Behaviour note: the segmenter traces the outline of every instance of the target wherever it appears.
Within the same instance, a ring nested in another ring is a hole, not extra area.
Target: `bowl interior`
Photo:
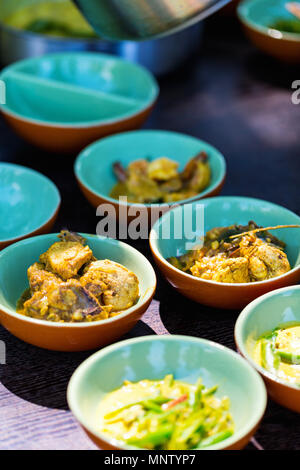
[[[109,55],[97,53],[64,53],[47,55],[18,62],[8,67],[1,73],[0,78],[6,83],[6,104],[2,105],[3,110],[24,118],[45,123],[63,125],[85,125],[99,124],[126,118],[141,111],[154,102],[158,93],[158,87],[152,75],[144,68]]]
[[[241,18],[252,25],[264,29],[267,34],[268,30],[279,20],[295,20],[295,17],[285,8],[286,0],[245,0],[238,6],[238,11]],[[296,36],[296,34],[290,33],[282,33],[285,34]]]
[[[257,339],[263,334],[270,331],[279,326],[291,323],[300,323],[300,286],[292,286],[287,288],[279,289],[258,299],[245,308],[237,321],[236,330],[236,338],[242,353],[251,357]]]
[[[264,409],[265,403],[265,389],[258,375],[244,360],[235,353],[224,347],[208,341],[184,336],[160,337],[151,336],[122,342],[112,347],[106,348],[92,356],[80,366],[71,380],[68,391],[68,399],[70,407],[79,421],[95,434],[101,435],[97,429],[97,421],[101,404],[101,399],[108,393],[121,386],[124,380],[137,381],[144,379],[156,380],[161,379],[167,374],[173,374],[175,378],[190,383],[195,383],[200,376],[204,384],[209,387],[218,384],[219,388],[217,396],[229,395],[231,402],[231,410],[235,423],[235,435],[222,443],[213,447],[217,448],[234,441],[247,429],[251,428],[259,418]]]
[[[11,312],[15,312],[17,300],[28,286],[27,271],[28,267],[38,260],[41,253],[45,252],[54,242],[58,241],[56,234],[51,234],[30,238],[14,244],[0,252],[0,304]],[[97,259],[109,259],[124,265],[138,276],[140,291],[140,297],[138,303],[131,309],[144,302],[145,298],[152,293],[156,283],[154,272],[150,264],[143,255],[126,244],[112,239],[83,234]]]
[[[251,219],[261,226],[273,226],[285,224],[300,224],[300,217],[285,208],[262,200],[240,197],[218,197],[216,198],[209,198],[182,206],[177,207],[163,215],[155,224],[150,235],[153,248],[164,258],[181,255],[198,243],[206,232],[215,227],[228,226],[234,224],[247,224]],[[300,265],[300,228],[276,229],[272,233],[286,243],[286,252],[292,268]]]
[[[0,241],[12,240],[30,233],[42,226],[53,216],[60,202],[60,196],[56,187],[48,178],[37,172],[21,166],[4,163],[0,163]]]
[[[195,138],[182,134],[172,132],[147,130],[147,131],[128,132],[106,138],[95,143],[85,149],[79,156],[75,164],[75,172],[79,180],[93,192],[109,200],[116,201],[108,196],[113,187],[117,182],[112,166],[114,162],[120,161],[125,168],[131,162],[138,159],[148,159],[152,160],[164,156],[179,162],[179,169],[182,170],[187,162],[194,156],[202,150],[207,152],[212,171],[212,178],[209,186],[200,194],[204,195],[210,191],[220,183],[225,175],[226,166],[224,158],[219,151],[207,143]]]

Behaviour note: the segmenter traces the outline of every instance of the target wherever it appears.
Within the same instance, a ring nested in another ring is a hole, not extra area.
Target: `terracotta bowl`
[[[18,165],[2,162],[0,165],[0,250],[17,241],[35,235],[46,233],[50,231],[55,221],[58,214],[61,200],[59,191],[52,181],[43,175],[31,169]]]
[[[137,322],[148,308],[154,294],[156,286],[156,279],[154,271],[151,265],[143,255],[133,248],[126,244],[112,239],[83,234],[97,259],[110,259],[124,265],[138,276],[140,288],[140,297],[137,303],[117,316],[105,320],[86,323],[56,323],[30,318],[16,312],[16,304],[21,295],[28,286],[27,273],[27,268],[38,260],[40,254],[46,251],[57,239],[57,233],[30,238],[14,244],[0,252],[0,323],[15,336],[33,345],[51,350],[64,351],[80,351],[98,348],[113,342],[129,331]]]
[[[295,17],[285,9],[286,0],[243,0],[239,6],[237,12],[246,34],[256,47],[279,60],[289,63],[300,63],[300,34],[280,31],[271,27],[275,22],[281,19],[295,19]]]
[[[6,103],[0,106],[1,111],[8,122],[17,133],[32,144],[47,151],[63,153],[76,153],[92,142],[102,137],[115,133],[140,127],[149,115],[157,99],[159,91],[157,83],[153,76],[144,68],[109,55],[97,53],[60,53],[24,60],[9,66],[2,71],[0,78],[6,84]]]
[[[256,340],[263,334],[279,326],[291,322],[300,324],[300,285],[279,289],[264,295],[249,304],[242,312],[238,318],[235,327],[235,341],[239,351],[256,370],[260,373],[264,380],[269,394],[272,399],[281,405],[294,411],[300,413],[300,390],[299,386],[284,382],[261,367],[254,361],[251,354]]]
[[[156,209],[163,206],[159,204],[136,204],[120,201],[110,197],[110,193],[117,181],[113,171],[113,163],[119,160],[125,169],[131,162],[142,158],[153,159],[165,156],[178,162],[180,172],[189,160],[201,151],[207,152],[212,172],[212,177],[209,185],[202,192],[191,198],[179,201],[180,204],[219,194],[224,184],[226,175],[226,163],[222,154],[211,145],[199,139],[183,134],[168,131],[154,130],[144,130],[140,131],[122,133],[99,141],[86,148],[78,157],[75,163],[74,170],[79,186],[87,199],[95,208],[102,204],[112,204],[118,219],[125,214],[129,220],[133,218],[136,210],[147,210],[150,220],[152,211],[154,220],[157,213]],[[164,211],[178,203],[178,202],[164,206]]]
[[[172,336],[150,336],[132,339],[120,342],[94,354],[80,365],[71,378],[68,388],[67,395],[69,407],[77,419],[94,443],[102,449],[111,450],[116,449],[131,450],[135,448],[109,438],[98,430],[98,415],[101,405],[101,401],[105,395],[121,386],[126,379],[135,382],[145,379],[152,380],[159,380],[172,373],[176,379],[194,384],[200,376],[205,386],[210,387],[219,384],[217,396],[228,396],[231,403],[230,411],[235,423],[235,431],[233,435],[225,440],[205,448],[209,450],[236,450],[244,448],[257,429],[265,411],[266,403],[266,391],[262,380],[257,372],[251,367],[238,354],[223,346],[213,342],[198,338],[186,336],[170,335]]]
[[[166,278],[180,293],[193,300],[208,306],[224,309],[238,309],[242,308],[255,298],[269,291],[297,283],[300,279],[300,228],[275,230],[274,234],[286,243],[286,250],[292,269],[284,275],[264,281],[248,283],[223,283],[201,279],[186,273],[174,267],[168,262],[167,258],[183,254],[187,251],[186,246],[187,242],[191,244],[190,249],[197,244],[203,235],[209,230],[215,227],[228,226],[236,223],[246,225],[251,219],[261,226],[272,226],[282,224],[300,224],[300,217],[288,210],[282,207],[269,202],[256,199],[241,197],[219,197],[206,199],[176,208],[163,215],[155,224],[150,234],[150,246],[156,263]],[[193,221],[187,225],[186,221]]]

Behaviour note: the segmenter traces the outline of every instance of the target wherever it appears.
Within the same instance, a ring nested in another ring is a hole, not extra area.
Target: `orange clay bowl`
[[[69,153],[76,153],[95,140],[114,133],[139,128],[148,117],[157,99],[159,91],[157,83],[153,76],[144,68],[109,55],[97,53],[65,53],[48,55],[21,61],[9,66],[2,71],[0,78],[6,85],[6,103],[0,106],[1,111],[9,124],[20,136],[34,145],[50,152]]]
[[[215,227],[228,226],[235,224],[245,225],[251,220],[264,227],[288,224],[300,224],[300,217],[287,209],[269,202],[256,199],[241,197],[220,197],[207,199],[178,207],[164,214],[156,223],[150,233],[150,246],[156,263],[168,281],[183,295],[199,303],[213,307],[225,309],[238,309],[242,308],[255,298],[272,290],[298,283],[300,279],[300,228],[280,229],[273,231],[275,235],[286,243],[286,251],[292,269],[283,275],[264,281],[248,283],[223,283],[197,278],[174,267],[168,262],[167,258],[183,254],[197,244],[207,231]]]
[[[75,174],[80,188],[87,199],[95,208],[102,204],[108,204],[120,220],[126,216],[128,220],[132,220],[140,211],[147,214],[152,223],[156,220],[160,210],[163,212],[176,205],[219,194],[224,184],[226,175],[226,163],[222,154],[215,148],[206,142],[188,135],[174,132],[158,130],[141,130],[118,134],[98,141],[86,148],[77,158],[74,167]],[[113,164],[118,161],[125,169],[132,162],[138,159],[148,159],[152,160],[164,156],[178,162],[180,172],[190,159],[202,151],[206,151],[211,170],[211,179],[209,184],[203,191],[191,198],[168,204],[136,204],[113,199],[110,194],[117,181],[113,171]]]
[[[17,301],[28,286],[27,273],[28,267],[38,260],[41,253],[45,252],[57,239],[57,234],[48,234],[27,239],[16,243],[4,249],[0,254],[0,323],[11,333],[22,340],[36,346],[52,350],[63,351],[80,351],[98,348],[113,342],[129,331],[137,322],[148,308],[154,294],[156,286],[156,279],[154,271],[151,265],[143,255],[133,248],[126,244],[112,239],[83,234],[97,259],[110,259],[125,266],[136,274],[139,280],[140,296],[137,303],[117,316],[105,320],[86,323],[58,323],[30,318],[16,312]]]
[[[61,200],[59,192],[57,188],[51,180],[38,172],[28,168],[18,165],[2,162],[0,165],[0,250],[13,243],[24,238],[49,232],[53,225],[58,214]]]
[[[299,385],[286,382],[282,380],[257,364],[252,357],[252,353],[256,342],[260,336],[267,333],[278,327],[286,325],[300,325],[300,285],[279,289],[260,297],[248,305],[241,313],[235,325],[235,340],[238,350],[244,357],[261,375],[265,382],[269,394],[272,399],[281,405],[293,411],[300,413],[300,390]]]
[[[238,15],[246,34],[254,45],[260,50],[277,59],[287,63],[300,64],[300,34],[281,31],[272,27],[279,20],[298,20],[293,15],[286,10],[285,5],[288,0],[244,0],[237,8]]]

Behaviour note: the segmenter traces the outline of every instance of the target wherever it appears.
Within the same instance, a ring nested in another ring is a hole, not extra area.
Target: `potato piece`
[[[82,266],[91,260],[93,254],[91,250],[88,246],[84,246],[78,242],[68,241],[70,242],[56,242],[44,253],[40,257],[40,262],[46,265],[45,266],[46,270],[59,275],[62,279],[66,281],[71,278],[76,276]]]

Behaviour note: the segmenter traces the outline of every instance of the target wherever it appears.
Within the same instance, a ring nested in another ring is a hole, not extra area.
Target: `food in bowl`
[[[282,380],[289,383],[300,387],[300,324],[294,324],[292,325],[283,325],[261,335],[257,341],[252,353],[254,361],[270,373]]]
[[[300,34],[300,20],[294,19],[279,19],[270,24],[269,28],[284,32],[296,34]]]
[[[113,169],[118,182],[111,191],[110,196],[116,200],[121,196],[127,196],[128,202],[135,203],[162,203],[175,202],[195,196],[207,188],[211,180],[211,170],[207,153],[203,151],[189,160],[182,172],[178,171],[179,164],[177,162],[165,157],[158,158],[151,161],[144,159],[136,160],[129,164],[128,169],[124,169],[120,162],[114,162]]]
[[[210,230],[205,234],[203,246],[190,251],[183,255],[169,258],[168,261],[175,267],[196,277],[217,282],[230,283],[247,283],[267,280],[281,275],[291,270],[289,261],[285,252],[285,243],[269,233],[268,229],[273,229],[278,227],[270,227],[266,228],[260,227],[252,220],[246,226],[238,225],[234,225],[226,227],[217,227]]]
[[[173,375],[166,375],[164,379],[154,381],[144,380],[134,383],[126,381],[122,387],[108,394],[101,402],[100,431],[112,438],[129,445],[152,450],[182,450],[202,448],[218,443],[233,435],[234,429],[233,419],[229,411],[230,407],[230,401],[228,397],[218,398],[214,396],[218,386],[206,388],[200,379],[193,385],[174,379]]]
[[[53,2],[45,1],[47,2],[37,3],[20,8],[5,19],[5,24],[11,27],[27,31],[56,37],[77,38],[95,38],[97,35],[81,14],[79,10],[73,5],[71,1],[65,1]]]
[[[48,250],[40,255],[39,260],[29,267],[27,273],[30,287],[24,293],[19,300],[17,306],[17,312],[29,317],[54,322],[91,322],[105,319],[117,315],[137,303],[139,296],[139,281],[135,274],[122,265],[110,260],[97,260],[84,238],[77,234],[67,231],[62,231],[59,236],[59,240],[50,246]]]

